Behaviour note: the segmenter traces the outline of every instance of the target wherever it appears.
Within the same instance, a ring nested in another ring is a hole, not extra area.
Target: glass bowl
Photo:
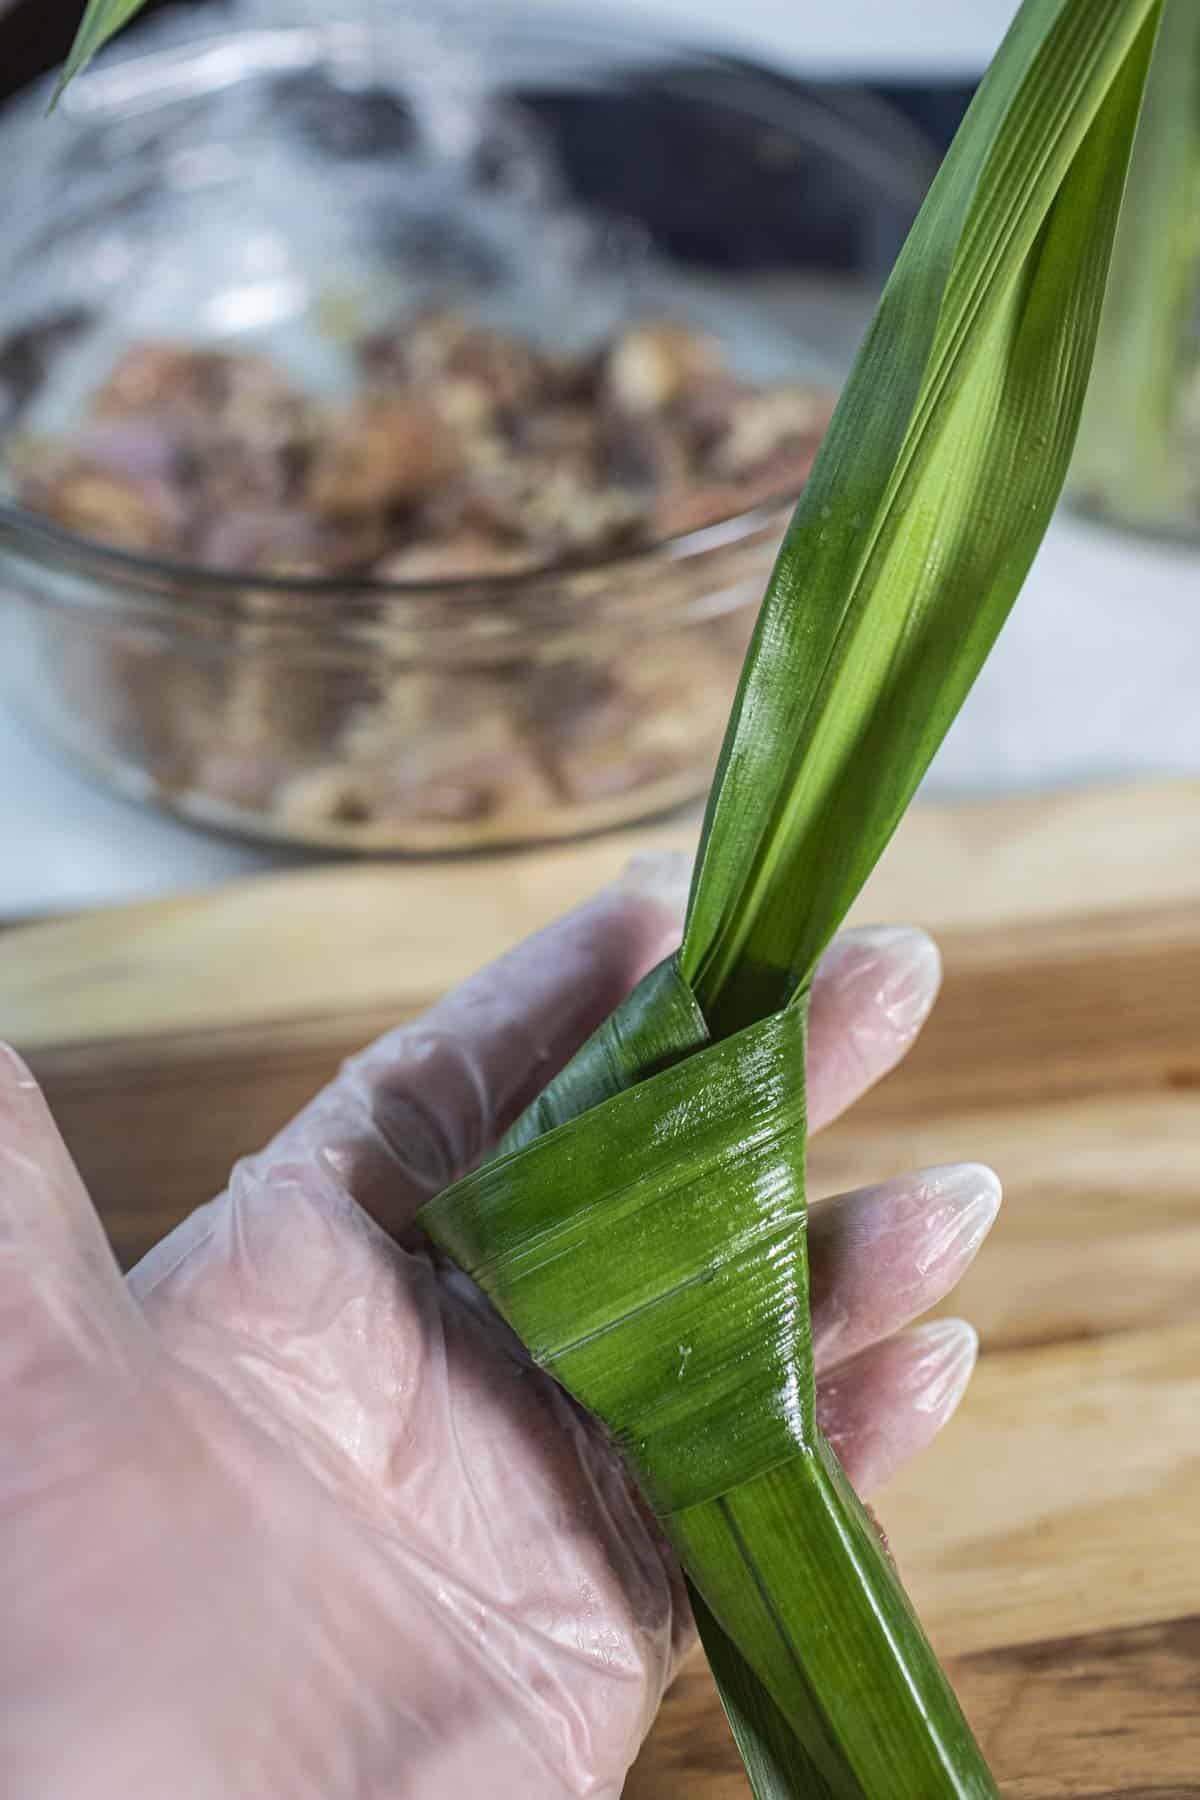
[[[628,320],[663,314],[717,334],[750,379],[836,381],[930,177],[933,159],[904,123],[854,92],[819,94],[724,58],[663,45],[636,28],[550,21],[542,12],[491,14],[471,52],[430,25],[334,17],[245,0],[231,21],[157,20],[77,86],[65,111],[45,121],[43,91],[22,98],[3,119],[5,163],[24,172],[0,219],[8,281],[0,306],[0,433],[62,429],[123,349],[151,337],[268,351],[318,392],[336,395],[346,380],[347,337],[434,302],[577,351]],[[567,836],[657,812],[701,794],[709,781],[755,612],[794,493],[780,493],[729,519],[605,558],[517,574],[430,581],[247,574],[184,566],[90,541],[24,508],[0,492],[0,667],[7,701],[114,786],[195,820],[258,837],[342,850],[436,852]]]

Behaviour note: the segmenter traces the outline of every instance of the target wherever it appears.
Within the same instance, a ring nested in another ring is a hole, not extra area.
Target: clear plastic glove
[[[628,989],[678,939],[679,917],[646,872],[533,939],[412,1024],[380,1040],[122,1282],[97,1219],[34,1083],[15,1056],[0,1063],[0,1787],[9,1800],[340,1800],[616,1796],[691,1632],[678,1573],[607,1445],[456,1273],[393,1241],[370,1215],[402,1234],[423,1200],[471,1162]],[[975,1335],[959,1323],[902,1329],[956,1283],[992,1222],[1000,1196],[993,1176],[971,1166],[925,1173],[816,1206],[811,1221],[812,1273],[824,1424],[860,1490],[869,1493],[930,1440],[956,1407],[974,1363]],[[831,949],[814,988],[809,1099],[815,1127],[842,1111],[907,1050],[936,996],[938,955],[919,933],[852,932]]]

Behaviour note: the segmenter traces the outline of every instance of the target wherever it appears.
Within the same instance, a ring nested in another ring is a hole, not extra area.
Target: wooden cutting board
[[[912,813],[858,913],[936,925],[947,959],[945,996],[909,1063],[813,1148],[813,1191],[826,1193],[918,1165],[970,1157],[994,1163],[1005,1179],[1006,1203],[987,1250],[953,1302],[981,1328],[984,1357],[962,1413],[931,1453],[893,1485],[881,1508],[909,1588],[944,1656],[1006,1794],[1022,1800],[1200,1797],[1200,784],[1158,784],[1107,792]],[[505,861],[319,870],[7,933],[0,940],[0,1030],[27,1053],[44,1082],[123,1256],[131,1257],[216,1186],[234,1156],[260,1142],[353,1047],[619,871],[632,849],[690,842],[686,824]],[[732,1800],[747,1793],[704,1667],[693,1662],[680,1679],[625,1790],[630,1800]]]

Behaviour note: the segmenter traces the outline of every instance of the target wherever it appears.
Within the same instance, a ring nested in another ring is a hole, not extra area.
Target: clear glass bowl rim
[[[780,529],[798,494],[788,489],[703,527],[595,557],[556,561],[524,571],[456,577],[397,580],[368,575],[298,575],[207,568],[184,561],[153,557],[88,538],[0,496],[0,553],[140,593],[148,601],[262,623],[261,609],[245,596],[271,596],[274,624],[313,624],[324,602],[335,602],[343,624],[371,621],[389,603],[431,594],[459,603],[467,616],[473,600],[490,609],[501,594],[561,585],[589,572],[635,579],[663,565],[711,556]],[[541,10],[517,5],[489,13],[489,23],[499,29],[534,26],[541,41],[566,49],[597,41],[646,54],[661,53],[768,83],[769,73],[735,54],[651,31],[628,15],[606,16],[598,28],[586,15],[546,16]],[[85,101],[79,110],[93,117],[106,111],[106,75],[155,89],[155,71],[179,66],[214,45],[214,29],[198,25],[194,43],[157,50],[127,50],[84,80]],[[843,153],[862,155],[878,178],[909,185],[913,202],[920,202],[922,175],[914,157],[908,164],[884,157],[863,123],[834,118]],[[232,37],[264,45],[275,38],[321,45],[329,31],[346,27],[335,15],[321,26],[285,25],[219,32],[227,49]],[[868,96],[872,125],[889,127],[900,142],[915,152],[917,134],[886,102]],[[32,102],[41,110],[50,84],[38,83],[10,103],[19,115]],[[168,82],[156,104],[166,107],[178,98],[179,88]],[[263,63],[252,58],[239,66],[239,78],[262,72]],[[17,121],[7,107],[0,121],[0,140]],[[769,83],[774,113],[780,110],[781,88]],[[809,109],[797,99],[797,116]],[[220,60],[228,79],[228,57]]]

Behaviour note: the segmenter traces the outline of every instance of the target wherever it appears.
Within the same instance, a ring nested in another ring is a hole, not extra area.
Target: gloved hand
[[[549,929],[351,1062],[332,1086],[121,1282],[97,1219],[35,1085],[16,1056],[0,1061],[0,1787],[10,1800],[441,1800],[615,1796],[691,1632],[678,1572],[608,1446],[563,1393],[535,1369],[472,1287],[417,1246],[400,1248],[371,1215],[402,1235],[422,1201],[472,1162],[637,979],[678,941],[679,915],[644,874]],[[991,1174],[971,1166],[923,1173],[815,1206],[809,1232],[823,1423],[859,1490],[868,1494],[929,1441],[955,1408],[974,1364],[975,1335],[957,1322],[902,1329],[956,1283],[993,1220],[1000,1194]],[[919,933],[850,932],[828,952],[813,993],[809,1094],[815,1128],[836,1116],[906,1051],[936,996],[938,955]]]

